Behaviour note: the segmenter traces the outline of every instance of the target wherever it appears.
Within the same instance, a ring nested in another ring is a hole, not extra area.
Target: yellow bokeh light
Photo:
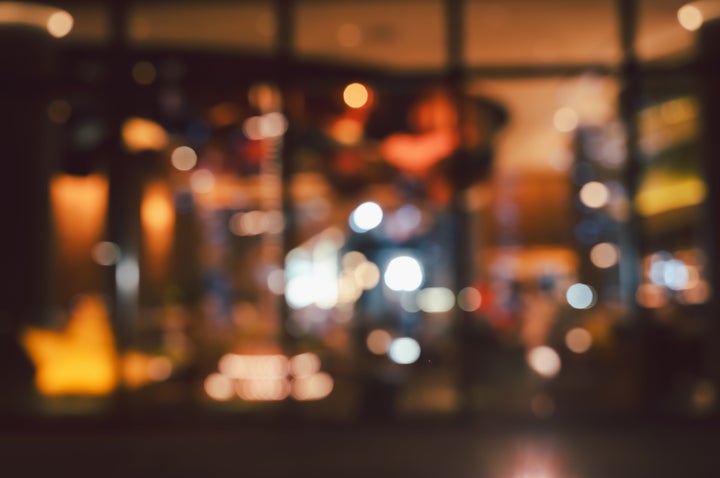
[[[137,117],[133,117],[125,121],[122,128],[122,136],[126,149],[131,152],[149,151],[158,151],[164,148],[168,142],[168,136],[165,130],[156,122],[146,119]]]
[[[23,334],[22,341],[37,369],[35,380],[40,393],[51,396],[66,395],[104,395],[113,391],[118,381],[118,361],[108,314],[101,296],[87,295],[79,301],[64,331],[59,332],[30,328]]]
[[[702,26],[704,19],[702,12],[697,6],[689,4],[681,7],[677,13],[677,19],[682,27],[689,31],[696,31]]]
[[[346,86],[343,92],[343,99],[346,105],[352,108],[360,108],[366,105],[369,99],[369,91],[363,84],[355,82],[357,83],[352,83]]]
[[[69,34],[73,28],[74,22],[72,15],[65,11],[57,11],[49,16],[46,25],[46,27],[49,34],[56,38],[62,38]]]

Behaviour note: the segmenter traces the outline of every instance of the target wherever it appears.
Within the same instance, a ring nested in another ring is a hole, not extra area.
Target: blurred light
[[[230,229],[233,234],[240,236],[250,236],[262,234],[266,231],[266,220],[264,211],[255,211],[241,212],[233,214],[230,219]]]
[[[429,287],[418,292],[418,305],[421,310],[428,313],[442,313],[450,311],[455,306],[455,297],[452,291],[445,287]]]
[[[307,377],[319,372],[321,365],[320,359],[316,354],[307,352],[297,355],[291,358],[289,364],[291,374],[296,378],[302,378]]]
[[[358,251],[349,251],[343,255],[342,262],[342,267],[349,269],[354,269],[363,263],[367,262],[367,257],[362,253]]]
[[[285,274],[283,270],[278,268],[270,272],[267,277],[267,285],[269,290],[273,293],[277,295],[282,295],[285,290]]]
[[[546,346],[539,346],[530,350],[527,355],[527,362],[533,371],[546,378],[551,378],[557,375],[561,368],[561,363],[560,358],[556,351],[550,347]]]
[[[581,201],[585,206],[592,208],[600,208],[606,205],[609,199],[609,190],[604,184],[596,181],[591,181],[582,186],[579,193]]]
[[[400,291],[414,291],[420,287],[424,279],[422,267],[418,261],[412,257],[408,256],[400,256],[391,260],[387,266],[384,275],[384,282],[391,290]]]
[[[603,268],[608,268],[617,264],[619,259],[620,252],[618,247],[614,244],[607,242],[594,245],[590,252],[590,257],[591,261],[596,267]]]
[[[105,395],[113,391],[118,381],[119,366],[109,315],[103,298],[98,295],[85,295],[78,301],[64,330],[59,332],[30,327],[23,333],[22,340],[23,345],[35,366],[35,383],[39,392],[45,395]]]
[[[346,105],[352,108],[361,108],[367,104],[369,97],[369,93],[366,87],[362,83],[352,83],[346,86],[343,92],[343,98]]]
[[[706,302],[710,299],[712,292],[710,284],[704,280],[699,280],[691,287],[682,291],[681,297],[685,304],[701,304]]]
[[[166,131],[156,122],[146,119],[137,117],[133,117],[125,121],[122,127],[122,136],[126,149],[131,152],[138,152],[151,150],[156,151],[162,150],[168,144],[168,137]]]
[[[421,310],[417,299],[417,294],[411,292],[407,292],[400,295],[400,302],[401,308],[407,312],[412,313],[416,313]]]
[[[389,358],[394,362],[400,364],[411,364],[415,362],[419,359],[421,351],[420,347],[417,341],[409,337],[404,337],[400,338],[397,338],[391,341],[388,351]]]
[[[369,351],[377,355],[382,355],[388,352],[392,339],[391,335],[387,331],[380,329],[375,329],[369,333],[366,339],[366,345]]]
[[[334,387],[334,382],[331,376],[326,373],[320,372],[309,376],[295,379],[292,383],[292,396],[297,400],[320,400],[325,398],[330,395]]]
[[[290,393],[290,386],[286,378],[261,378],[239,381],[236,385],[236,392],[241,399],[249,401],[277,401],[285,399]]]
[[[565,336],[565,342],[567,347],[572,351],[579,354],[585,353],[591,348],[593,341],[592,336],[586,329],[580,328],[574,328],[569,330]]]
[[[173,367],[171,360],[166,357],[159,356],[151,358],[147,366],[147,374],[150,379],[157,382],[167,380],[172,375]]]
[[[650,216],[677,209],[698,205],[702,203],[705,198],[707,191],[705,183],[701,178],[695,177],[686,177],[663,181],[665,180],[650,181],[641,187],[636,196],[635,202],[638,212],[645,216]]]
[[[98,265],[109,266],[116,264],[120,258],[121,252],[119,246],[113,242],[103,241],[94,245],[91,254],[93,259]]]
[[[458,306],[463,310],[468,312],[472,312],[477,310],[481,307],[482,303],[482,296],[478,289],[474,287],[464,287],[458,294]]]
[[[187,146],[181,146],[176,148],[175,148],[171,154],[171,164],[177,169],[181,171],[188,171],[192,169],[196,166],[198,158],[197,153],[191,148]]]
[[[46,25],[47,30],[53,37],[58,38],[64,37],[70,33],[74,24],[74,20],[71,14],[65,11],[57,11],[49,16]]]
[[[190,177],[190,185],[192,190],[196,193],[202,194],[203,193],[207,193],[213,190],[215,186],[215,178],[214,174],[210,171],[206,169],[200,169],[195,171],[194,171]]]
[[[703,15],[700,9],[696,6],[689,4],[680,7],[677,13],[677,19],[682,27],[689,31],[696,31],[701,27],[704,21]]]
[[[368,261],[358,265],[354,272],[354,277],[358,285],[364,289],[369,290],[377,286],[380,280],[380,269],[373,263]]]
[[[204,389],[206,394],[212,399],[220,401],[225,401],[234,397],[235,393],[233,381],[229,378],[219,373],[212,373],[204,381]]]
[[[253,116],[246,119],[243,124],[243,132],[248,139],[257,140],[280,137],[287,131],[287,121],[284,115],[279,112],[272,112],[259,116]]]
[[[395,214],[395,218],[400,227],[406,231],[410,231],[416,228],[420,225],[422,218],[422,214],[417,206],[410,204],[406,204],[398,209]]]
[[[589,285],[580,283],[576,283],[569,287],[566,293],[566,300],[570,306],[576,309],[587,309],[592,307],[596,301],[596,294],[594,289]]]
[[[699,413],[706,413],[712,410],[715,406],[717,395],[716,387],[712,381],[707,379],[705,380],[700,380],[693,388],[691,398],[691,404],[695,411]]]
[[[666,291],[663,287],[651,283],[647,283],[639,286],[636,292],[636,300],[639,305],[646,308],[659,308],[665,306],[668,302],[668,297]]]
[[[132,293],[136,292],[139,285],[140,275],[139,266],[136,260],[130,257],[126,257],[119,261],[116,269],[115,278],[118,289],[126,293]]]
[[[136,83],[143,85],[148,85],[154,82],[156,78],[157,74],[156,68],[151,62],[145,61],[140,61],[135,64],[132,69],[132,76]]]
[[[53,123],[60,124],[65,124],[69,119],[71,115],[72,111],[71,105],[68,101],[61,99],[54,99],[48,106],[47,113],[48,117]]]
[[[531,410],[534,415],[538,418],[543,419],[551,417],[555,411],[555,402],[552,397],[546,394],[542,393],[533,397],[531,401]]]
[[[663,281],[667,287],[673,290],[680,290],[686,288],[689,282],[690,276],[688,269],[682,261],[674,259],[664,263],[663,277]]]
[[[312,304],[315,300],[317,283],[307,276],[301,276],[290,279],[287,283],[285,289],[285,298],[289,306],[294,309],[298,309],[306,307]]]
[[[345,23],[340,26],[337,31],[337,39],[340,46],[344,48],[354,48],[360,45],[362,38],[362,31],[358,25],[351,23]]]
[[[579,123],[579,117],[575,110],[569,107],[565,106],[556,111],[553,117],[553,124],[556,129],[561,132],[569,132],[575,130]]]
[[[363,137],[364,131],[364,127],[361,122],[354,118],[340,118],[331,125],[330,130],[330,136],[338,142],[344,145],[350,146],[359,143]]]
[[[361,204],[354,209],[350,216],[349,224],[352,230],[359,233],[366,232],[375,228],[383,221],[383,212],[381,207],[377,203],[368,201]]]
[[[173,202],[167,185],[163,182],[158,182],[148,185],[141,203],[141,219],[142,225],[145,230],[160,231],[164,231],[171,227],[174,221],[174,215]]]

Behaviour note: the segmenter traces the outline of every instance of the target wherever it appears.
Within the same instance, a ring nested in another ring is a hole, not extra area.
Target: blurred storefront
[[[378,2],[279,0],[271,2],[58,2],[62,8],[0,1],[0,33],[6,41],[1,60],[8,84],[2,92],[9,183],[2,196],[5,227],[0,253],[7,265],[1,290],[4,355],[10,392],[2,408],[10,414],[32,416],[165,414],[177,410],[242,417],[373,420],[492,415],[540,420],[580,416],[712,416],[717,410],[718,365],[717,276],[716,91],[715,3],[662,1],[615,2],[434,0]]]

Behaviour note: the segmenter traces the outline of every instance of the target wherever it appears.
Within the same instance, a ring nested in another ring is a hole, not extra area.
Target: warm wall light
[[[172,240],[175,218],[175,213],[171,193],[167,185],[162,182],[153,182],[146,187],[141,204],[141,219],[144,242],[148,257],[148,264],[152,272],[157,273],[161,272],[168,256]]]
[[[152,151],[157,151],[162,149],[168,144],[168,136],[165,130],[156,122],[143,118],[133,117],[125,121],[122,128],[122,136],[126,149],[131,152]]]
[[[66,11],[53,6],[38,4],[14,2],[0,2],[0,24],[4,24],[25,25],[39,28],[46,31],[55,38],[60,38],[64,37],[70,33],[73,27],[74,21],[72,15]]]
[[[369,99],[369,93],[367,88],[363,84],[355,82],[357,83],[352,83],[346,86],[343,92],[343,98],[346,105],[352,108],[360,108],[366,105]]]

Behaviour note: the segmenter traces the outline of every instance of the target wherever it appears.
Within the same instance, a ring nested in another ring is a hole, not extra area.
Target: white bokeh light
[[[552,348],[548,346],[539,346],[530,350],[527,355],[527,362],[531,369],[540,375],[546,378],[551,378],[557,375],[561,368],[561,361],[557,352]]]
[[[409,337],[401,337],[393,340],[390,344],[388,354],[392,361],[399,364],[410,364],[415,362],[420,358],[421,348],[417,341]]]
[[[408,256],[398,256],[390,261],[387,266],[384,275],[384,282],[391,290],[398,291],[413,291],[418,289],[421,285],[423,281],[423,271],[421,265],[415,258]]]
[[[566,293],[566,300],[570,306],[576,309],[587,309],[592,307],[596,301],[596,294],[593,288],[586,284],[576,283],[569,287]]]
[[[383,217],[383,212],[381,207],[376,203],[368,201],[359,205],[350,215],[349,224],[353,231],[360,233],[369,231],[381,224]]]

